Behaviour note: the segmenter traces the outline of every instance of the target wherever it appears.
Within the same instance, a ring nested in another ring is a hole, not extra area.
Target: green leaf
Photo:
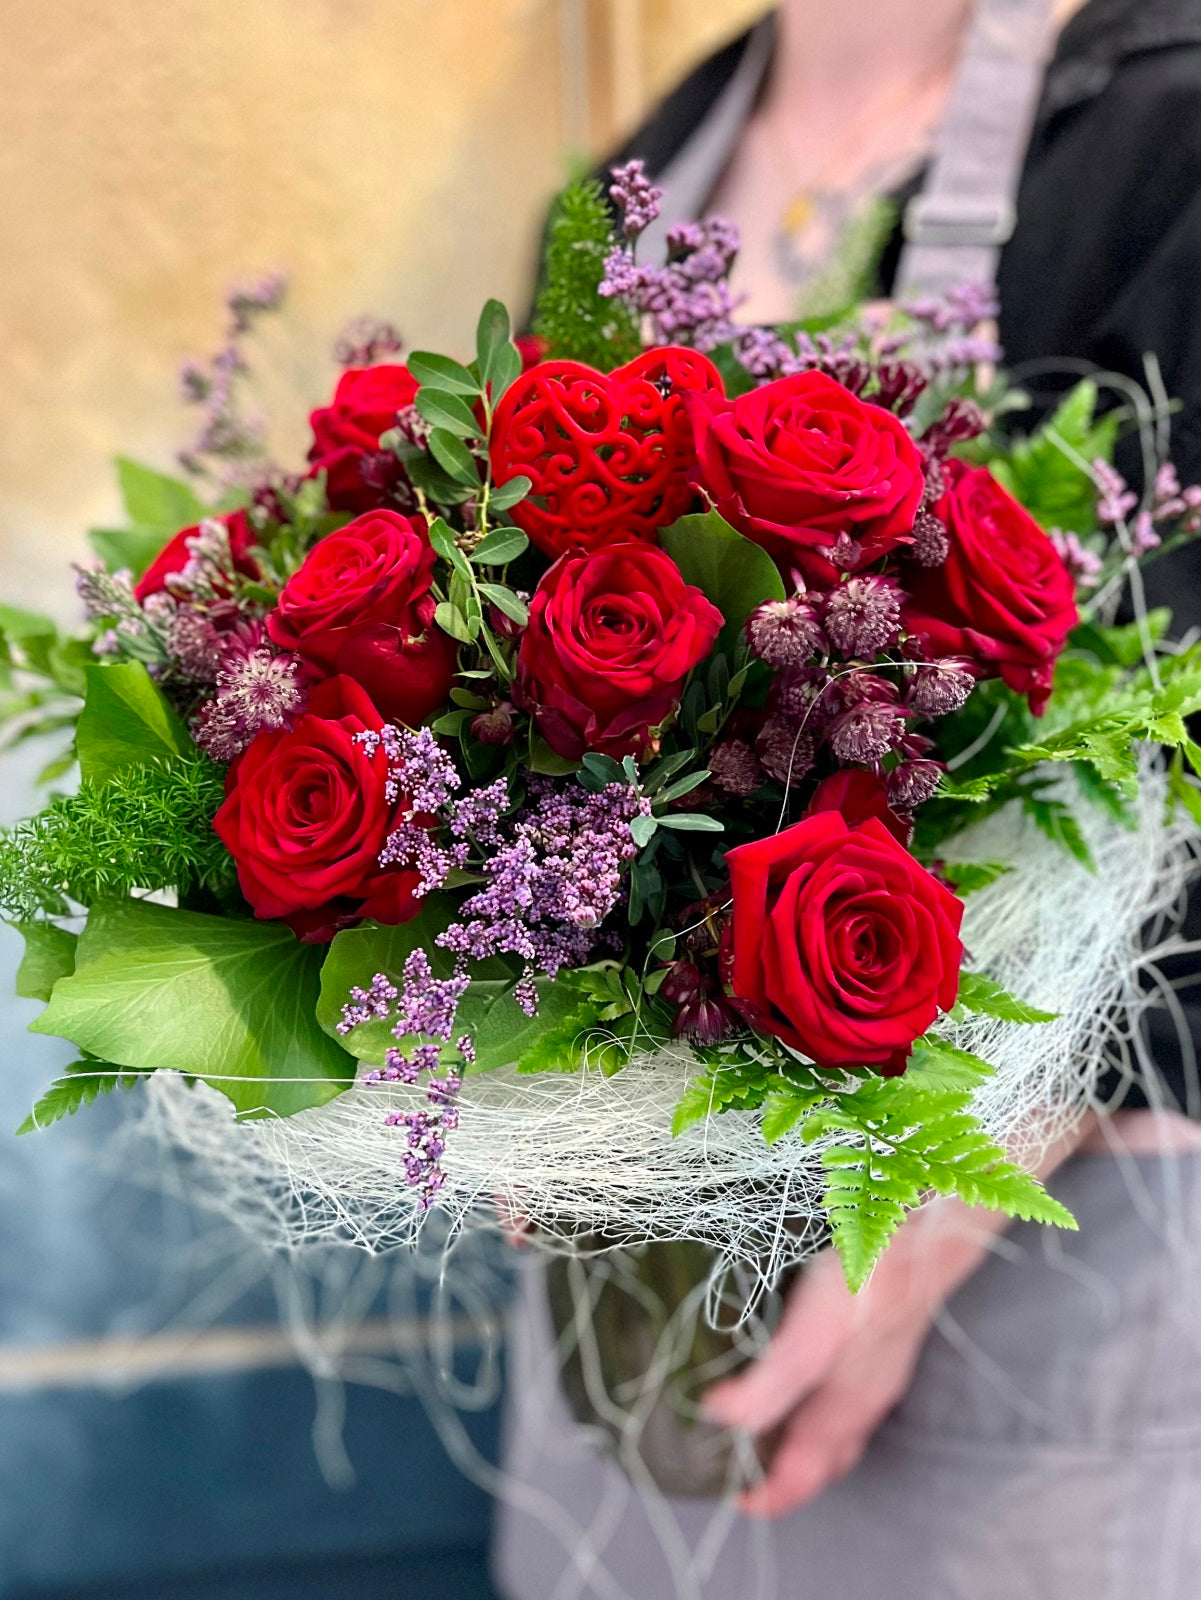
[[[8,641],[26,647],[35,640],[54,639],[58,633],[55,623],[45,616],[6,604],[0,604],[0,631]]]
[[[419,414],[434,427],[442,428],[463,439],[481,439],[483,435],[470,406],[459,396],[437,388],[423,388],[418,390],[415,403]]]
[[[509,511],[521,501],[532,489],[532,480],[522,474],[515,474],[503,483],[493,487],[490,491],[488,504],[490,510],[498,512]]]
[[[583,1001],[557,1023],[546,1028],[534,1042],[523,1051],[517,1061],[517,1072],[524,1074],[578,1071],[584,1066],[586,1053],[584,1046],[586,1035],[599,1024],[599,1008],[587,1001]]]
[[[528,769],[541,775],[563,776],[576,772],[579,765],[577,761],[560,755],[552,749],[542,737],[535,735],[531,738],[531,750]]]
[[[764,1105],[770,1093],[780,1088],[780,1074],[773,1068],[757,1062],[733,1060],[714,1065],[690,1081],[674,1112],[672,1126],[673,1136],[678,1136],[689,1127],[713,1115],[733,1110],[755,1110]]]
[[[745,538],[715,511],[682,517],[662,532],[661,543],[678,566],[687,582],[700,589],[725,618],[726,624],[717,646],[729,652],[748,617],[762,602],[785,597],[784,584],[776,564],[763,549]]]
[[[437,553],[468,581],[472,578],[471,566],[465,554],[457,545],[453,531],[443,519],[439,517],[431,520],[429,527],[430,541]]]
[[[84,708],[79,717],[76,744],[83,780],[102,781],[129,765],[143,765],[174,757],[188,757],[196,749],[186,727],[168,704],[141,662],[91,665],[85,668],[86,688]]]
[[[989,774],[956,782],[945,774],[941,778],[936,795],[936,799],[980,803],[986,801],[1003,779],[1004,774]]]
[[[691,831],[715,833],[725,832],[725,825],[720,819],[699,813],[660,814],[656,819],[661,827],[677,831]]]
[[[499,300],[489,299],[482,309],[477,328],[477,354],[481,378],[484,385],[494,384],[507,368],[507,363],[502,353],[510,344],[510,319],[506,308]]]
[[[216,917],[137,900],[123,900],[95,906],[80,941],[75,972],[56,983],[47,1010],[33,1023],[31,1031],[61,1036],[118,1067],[179,1070],[205,1080],[229,1098],[241,1116],[288,1115],[327,1102],[353,1082],[354,1059],[320,1029],[315,1015],[323,950],[302,943],[283,925]]]
[[[25,943],[24,953],[16,975],[16,993],[23,998],[49,1001],[55,981],[74,972],[78,936],[48,921],[17,924]]]
[[[54,1081],[16,1131],[18,1137],[42,1129],[68,1116],[118,1087],[131,1088],[139,1081],[139,1075],[106,1070],[104,1064],[94,1059],[83,1059],[67,1067],[65,1076]]]
[[[1047,1023],[1056,1020],[1058,1014],[1041,1010],[1017,998],[982,973],[961,972],[957,1004],[971,1011],[1011,1022],[1024,1024]]]
[[[995,1069],[982,1058],[954,1046],[929,1032],[915,1043],[905,1074],[907,1079],[929,1089],[953,1091],[972,1091],[986,1078],[994,1075]]]
[[[506,617],[523,627],[529,622],[529,607],[512,590],[504,586],[488,583],[480,583],[478,587],[481,594],[490,600]]]
[[[683,796],[698,787],[707,780],[710,775],[708,768],[699,772],[693,773],[675,781],[661,791],[657,798],[662,803],[668,803]]]
[[[775,1092],[768,1096],[763,1108],[762,1130],[765,1141],[769,1146],[773,1145],[794,1129],[799,1121],[827,1096],[823,1089],[802,1090],[791,1088]]]
[[[437,463],[452,481],[467,487],[478,488],[480,479],[474,458],[464,443],[454,434],[442,427],[434,427],[430,433],[428,442],[430,451]]]
[[[469,644],[473,642],[475,637],[465,615],[458,607],[447,602],[440,602],[435,608],[435,623],[441,630],[462,643]]]
[[[481,384],[466,367],[446,356],[430,352],[412,352],[407,362],[408,370],[419,385],[453,394],[476,397],[482,393]]]
[[[658,819],[652,816],[639,814],[632,819],[629,825],[632,839],[639,848],[643,848],[651,841],[658,829]]]
[[[555,199],[546,233],[546,243],[533,325],[535,333],[545,339],[552,359],[574,359],[608,371],[637,355],[641,346],[635,317],[622,300],[600,296],[598,288],[605,274],[605,261],[616,240],[611,211],[601,184],[593,179],[578,179],[567,185]]]
[[[985,888],[1013,870],[1012,866],[998,862],[952,863],[941,865],[941,874],[953,887],[957,895],[961,898]]]
[[[499,528],[487,536],[474,550],[472,560],[476,565],[503,566],[524,553],[530,544],[527,536],[518,528]],[[496,499],[493,494],[491,504]]]
[[[1022,796],[1023,809],[1045,835],[1071,855],[1090,872],[1096,872],[1092,856],[1075,816],[1063,802],[1045,798],[1035,793],[1028,793]]]
[[[187,483],[125,458],[117,458],[116,465],[119,485],[128,517],[132,523],[153,526],[170,530],[170,535],[203,520],[210,512]]]
[[[89,541],[97,557],[108,571],[113,572],[128,569],[135,577],[140,577],[174,534],[181,530],[175,528],[139,525],[124,529],[91,529],[88,535]]]

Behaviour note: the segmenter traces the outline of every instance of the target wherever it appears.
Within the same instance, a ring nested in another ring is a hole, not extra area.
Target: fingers
[[[864,1344],[836,1365],[821,1386],[801,1404],[789,1422],[762,1481],[741,1496],[740,1506],[749,1516],[779,1517],[809,1502],[856,1467],[878,1425],[906,1391],[922,1340],[917,1327],[906,1330],[897,1328],[876,1349]]]
[[[766,1351],[743,1373],[713,1386],[701,1404],[706,1416],[726,1426],[755,1433],[764,1433],[779,1424],[818,1385],[845,1344],[855,1316],[855,1306],[835,1254],[827,1250],[806,1267],[791,1294],[780,1323]]]

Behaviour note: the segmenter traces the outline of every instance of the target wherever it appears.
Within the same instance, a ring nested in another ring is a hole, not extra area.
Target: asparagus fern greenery
[[[557,197],[549,223],[542,282],[538,292],[533,323],[535,333],[545,340],[552,358],[574,359],[606,370],[637,355],[640,348],[637,326],[630,312],[618,301],[598,294],[607,255],[617,242],[611,213],[600,184],[593,179],[579,179],[566,186]]]

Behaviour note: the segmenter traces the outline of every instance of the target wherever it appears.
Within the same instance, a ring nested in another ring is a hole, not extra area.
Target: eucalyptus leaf
[[[492,488],[489,497],[489,508],[498,512],[509,511],[523,499],[533,487],[532,480],[523,474],[516,474],[503,483]]]
[[[436,388],[421,388],[416,395],[416,407],[420,415],[433,426],[443,428],[462,438],[478,439],[484,437],[470,407],[462,397]]]
[[[519,528],[498,528],[482,540],[473,552],[472,559],[476,565],[499,566],[505,565],[522,554],[529,546],[529,539]],[[493,494],[492,503],[496,500]]]
[[[529,607],[514,592],[506,587],[482,582],[479,586],[480,593],[488,599],[508,618],[523,627],[529,622]]]
[[[464,396],[479,396],[482,390],[480,383],[467,368],[451,358],[440,354],[422,351],[411,353],[406,364],[412,376],[422,386]]]
[[[442,602],[437,605],[435,612],[435,623],[441,630],[462,643],[469,644],[473,642],[474,637],[468,625],[467,619],[459,608],[447,602]]]
[[[452,481],[465,486],[479,487],[479,478],[474,458],[461,439],[443,427],[434,427],[429,434],[429,449],[435,460]]]

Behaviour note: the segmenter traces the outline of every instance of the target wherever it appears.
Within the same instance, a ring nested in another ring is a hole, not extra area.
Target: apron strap
[[[910,202],[904,217],[905,244],[898,270],[894,298],[942,292],[964,282],[995,282],[1001,248],[1012,235],[1016,219],[1015,202],[1045,71],[1055,39],[1055,0],[977,0],[923,193]]]

